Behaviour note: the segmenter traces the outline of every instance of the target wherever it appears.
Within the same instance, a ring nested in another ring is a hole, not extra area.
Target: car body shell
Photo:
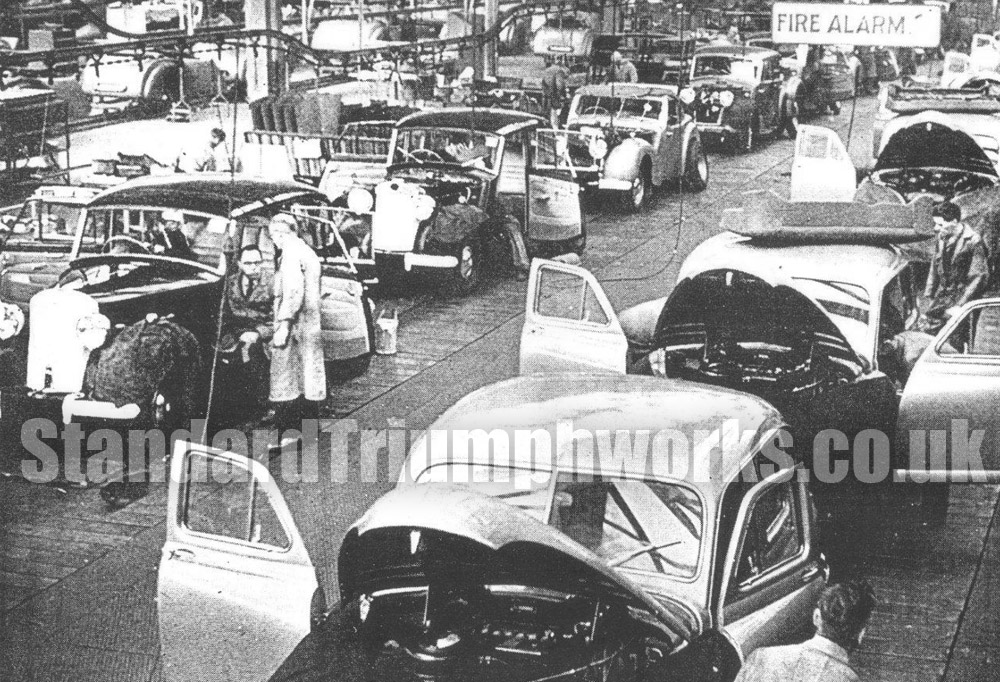
[[[554,475],[612,477],[617,475],[680,485],[696,496],[702,506],[702,534],[696,570],[676,576],[626,566],[615,569],[657,600],[667,596],[686,605],[697,617],[691,626],[697,634],[711,628],[726,628],[744,656],[759,646],[774,644],[798,631],[808,620],[815,589],[822,581],[817,572],[815,582],[785,584],[781,598],[756,596],[751,604],[725,604],[735,595],[727,569],[738,552],[728,545],[740,535],[740,521],[723,516],[723,509],[732,509],[732,495],[750,494],[750,487],[734,493],[740,473],[760,462],[760,447],[784,424],[781,416],[771,405],[749,395],[682,381],[658,381],[652,377],[558,373],[519,377],[480,389],[450,408],[430,428],[445,433],[505,433],[513,448],[495,454],[474,446],[448,456],[426,440],[415,443],[400,475],[400,486],[433,487],[447,480],[477,489],[465,476],[477,467],[510,467],[532,472],[543,479]],[[688,468],[686,448],[662,452],[643,451],[637,439],[630,456],[601,451],[599,441],[591,455],[563,446],[570,432],[601,434],[604,428],[623,433],[681,433],[690,436],[695,470]],[[737,431],[745,436],[739,447],[723,448],[722,456],[702,459],[698,434],[718,434],[718,429]],[[811,534],[807,497],[804,487],[800,489],[805,537],[801,555],[786,570],[796,573],[820,559]],[[518,434],[548,432],[556,447],[518,448]],[[538,522],[546,524],[549,507],[533,507],[527,513]],[[648,511],[634,510],[641,526],[659,523]],[[712,468],[711,476],[697,474],[698,461]],[[773,468],[775,480],[781,479],[782,465]],[[505,497],[498,487],[490,493]]]
[[[519,221],[527,244],[582,243],[583,229],[578,186],[570,180],[533,169],[531,155],[525,156],[532,134],[544,122],[538,117],[520,112],[498,109],[457,108],[414,113],[399,120],[393,130],[385,179],[374,187],[370,217],[370,236],[366,239],[368,260],[359,260],[361,267],[374,267],[376,272],[444,271],[457,269],[464,250],[472,244],[478,250],[509,216]],[[483,164],[445,161],[440,151],[423,146],[416,151],[434,152],[426,159],[409,159],[400,146],[406,137],[441,140],[450,135],[477,134],[490,146]],[[459,203],[458,194],[469,193],[468,202],[482,211],[482,222],[445,223],[441,209]],[[422,201],[431,214],[423,216],[413,202]]]
[[[612,85],[588,85],[577,90],[570,107],[566,131],[544,131],[538,134],[539,144],[556,145],[559,137],[567,140],[563,144],[581,148],[579,153],[568,153],[572,164],[572,174],[582,186],[599,190],[629,191],[642,173],[649,173],[649,179],[654,186],[677,180],[691,166],[689,154],[703,154],[699,128],[689,116],[682,115],[676,87],[664,85],[619,83]],[[601,97],[639,100],[653,99],[660,102],[661,111],[658,117],[614,116],[609,112],[588,114],[585,105],[590,99],[599,102]],[[586,151],[595,138],[610,141],[605,157],[596,159]],[[560,154],[549,167],[554,170],[570,170]]]
[[[531,50],[533,54],[548,57],[561,57],[574,60],[586,60],[591,57],[596,33],[600,28],[600,17],[597,13],[570,12],[551,18],[542,26],[535,31],[531,40]]]
[[[845,243],[842,234],[825,243],[810,243],[818,228],[812,228],[813,235],[796,244],[786,235],[771,242],[726,231],[701,243],[684,262],[671,296],[641,304],[617,316],[591,275],[580,268],[540,262],[530,278],[525,324],[521,342],[521,374],[581,369],[660,374],[748,391],[778,406],[797,434],[810,444],[817,430],[831,427],[852,435],[870,427],[893,434],[898,397],[896,381],[884,372],[878,350],[889,335],[917,325],[916,282],[926,252],[918,242],[905,250],[885,243]],[[540,307],[551,291],[545,286],[546,270],[574,276],[592,292],[601,309],[557,319]],[[895,213],[904,232],[919,224],[913,238],[931,236],[929,207],[858,209],[872,225],[884,224]],[[726,224],[741,231],[767,213],[804,210],[820,215],[834,206],[806,208],[772,205],[750,210],[754,218],[735,208]],[[883,318],[883,308],[892,305],[898,316]],[[663,350],[662,364],[657,370],[651,359]]]
[[[27,303],[16,299],[27,297],[28,328],[21,333],[29,340],[22,390],[4,390],[5,401],[18,394],[28,402],[21,405],[29,411],[43,407],[36,401],[51,402],[81,390],[83,378],[76,364],[65,359],[80,355],[82,339],[76,332],[76,317],[99,312],[118,325],[130,325],[151,315],[170,318],[195,336],[207,367],[212,367],[226,259],[245,243],[258,243],[268,217],[279,211],[294,211],[298,205],[329,206],[314,188],[296,183],[206,174],[139,179],[99,194],[89,202],[81,218],[72,255],[74,259],[54,289],[38,292],[47,283],[32,279],[34,265],[27,264],[7,269],[0,282],[0,295],[8,302]],[[370,307],[358,274],[340,265],[324,265],[321,309],[324,351],[327,361],[356,361],[362,364],[372,354],[374,330]],[[83,256],[91,232],[100,232],[100,225],[115,224],[112,235],[124,239],[123,226],[138,230],[164,209],[182,210],[189,225],[201,224],[200,233],[190,237],[195,260],[138,253]],[[304,235],[314,228],[313,223],[304,217]],[[273,255],[269,240],[261,240],[261,248]],[[108,415],[115,419],[126,413],[118,409]],[[47,333],[30,333],[36,326]],[[265,263],[265,271],[270,270],[273,260]]]
[[[721,139],[744,135],[751,129],[756,134],[769,134],[780,130],[782,125],[782,94],[783,78],[780,66],[781,54],[764,48],[717,45],[700,48],[694,53],[688,85],[695,90],[694,117],[703,135]],[[698,59],[725,58],[746,64],[741,74],[701,75]],[[726,90],[734,94],[733,104],[724,107],[715,95]]]
[[[673,33],[630,33],[602,34],[595,37],[591,68],[593,82],[602,82],[604,76],[610,72],[612,52],[619,51],[634,64],[638,75],[638,82],[673,85],[677,86],[684,77],[696,47],[696,40],[692,35],[683,36]]]

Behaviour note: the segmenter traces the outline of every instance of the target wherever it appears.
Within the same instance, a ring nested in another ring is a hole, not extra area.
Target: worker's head
[[[950,236],[956,232],[959,226],[962,216],[961,208],[957,205],[949,201],[944,201],[934,207],[933,214],[936,228],[941,235],[946,236]]]
[[[161,212],[158,224],[161,229],[173,231],[174,230],[180,230],[184,222],[184,218],[183,214],[180,210],[172,209],[168,209]]]
[[[212,128],[210,135],[210,146],[214,148],[225,142],[226,138],[225,132],[220,128]]]
[[[242,248],[239,254],[238,266],[242,274],[248,278],[254,280],[261,278],[261,271],[263,263],[263,256],[261,250],[255,245],[247,245]]]
[[[268,234],[277,249],[283,249],[285,244],[297,234],[297,223],[294,217],[286,213],[280,213],[272,218],[268,225]]]
[[[624,60],[624,55],[618,50],[614,50],[611,56],[612,63],[616,65],[621,64]]]
[[[873,589],[866,581],[853,581],[833,585],[826,588],[821,595],[813,615],[813,622],[817,629],[817,633],[847,649],[857,646],[863,639],[868,622],[877,602]]]

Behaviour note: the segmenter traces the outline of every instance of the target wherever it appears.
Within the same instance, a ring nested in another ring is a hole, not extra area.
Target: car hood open
[[[997,179],[996,168],[970,132],[951,116],[940,112],[928,111],[908,119],[907,124],[893,133],[879,155],[873,170],[877,173],[883,170],[924,167],[945,168],[987,175]]]
[[[423,585],[431,581],[454,580],[481,585],[522,586],[529,589],[553,590],[609,599],[649,615],[663,627],[690,641],[700,626],[696,608],[672,598],[654,598],[622,574],[564,534],[511,505],[458,485],[430,483],[398,488],[377,501],[349,531],[342,546],[339,562],[342,603],[348,603],[362,594]]]

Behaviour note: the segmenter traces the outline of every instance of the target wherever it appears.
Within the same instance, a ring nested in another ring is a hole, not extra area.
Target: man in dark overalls
[[[961,209],[956,204],[945,201],[934,208],[934,219],[939,234],[925,289],[924,295],[929,302],[921,326],[926,333],[936,334],[961,306],[978,296],[987,284],[989,272],[987,253],[980,236],[961,221]]]

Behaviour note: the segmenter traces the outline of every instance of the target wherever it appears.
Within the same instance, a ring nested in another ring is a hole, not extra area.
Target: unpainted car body
[[[683,190],[700,191],[707,186],[709,178],[708,160],[699,129],[691,117],[686,114],[673,86],[619,83],[615,84],[584,86],[576,92],[570,106],[566,130],[543,130],[536,134],[539,155],[536,167],[568,172],[583,188],[616,194],[626,210],[639,211],[649,199],[656,188],[683,180]]]
[[[784,77],[780,65],[781,55],[777,52],[761,48],[724,45],[699,48],[693,57],[688,85],[694,90],[693,107],[695,121],[704,136],[724,143],[728,140],[744,151],[752,149],[759,136],[780,133],[784,124],[783,87]]]
[[[851,435],[870,428],[893,434],[900,377],[887,374],[880,352],[886,339],[917,324],[916,291],[923,282],[915,282],[920,256],[893,244],[932,237],[930,209],[925,203],[915,207],[786,203],[767,193],[743,209],[730,209],[723,224],[732,230],[706,240],[686,258],[671,296],[638,305],[617,316],[592,275],[579,267],[545,262],[534,267],[530,283],[520,352],[522,373],[583,369],[641,373],[680,378],[752,392],[777,406],[790,424],[796,442],[811,444],[817,431],[832,428]],[[585,310],[561,291],[579,291],[576,301],[594,301]],[[559,311],[549,299],[565,302],[566,311]],[[802,457],[813,454],[804,447]]]

